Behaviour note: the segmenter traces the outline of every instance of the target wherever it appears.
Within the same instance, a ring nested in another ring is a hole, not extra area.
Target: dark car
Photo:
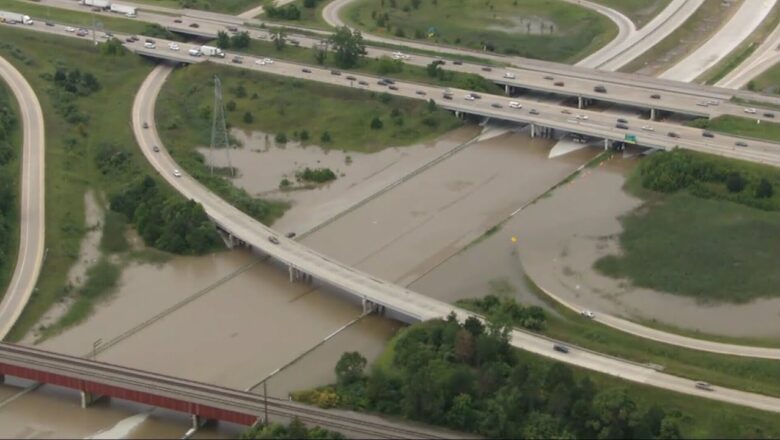
[[[569,353],[569,349],[567,346],[560,344],[554,344],[553,347],[554,350],[563,353]]]
[[[269,236],[268,239],[271,243],[275,244],[279,244],[279,240],[274,236]]]
[[[155,40],[148,38],[146,39],[145,40],[146,43],[154,44],[155,42]]]
[[[628,125],[622,123],[618,123],[617,125],[616,123],[616,128],[623,129],[627,130],[629,128]]]
[[[598,93],[607,93],[607,92],[606,88],[602,85],[600,85],[594,87],[594,91]]]
[[[368,84],[368,82],[361,80],[359,81],[358,82],[359,85],[367,86]]]
[[[564,82],[562,81],[558,81],[554,82],[554,85],[557,86],[561,87],[564,86]]]
[[[288,238],[294,238],[296,235],[296,233],[294,232],[290,232],[285,235]]]
[[[628,122],[627,120],[622,118],[618,118],[617,121],[618,123],[622,123],[627,124]]]
[[[471,95],[473,97],[476,99],[481,99],[481,95],[472,92]]]
[[[453,99],[453,95],[451,94],[445,93],[444,95],[443,93],[443,98],[447,100],[451,100]]]
[[[182,20],[180,19],[174,19],[174,23],[182,23]]]
[[[52,27],[56,25],[52,22],[48,21],[47,21],[45,22],[46,26],[49,26]]]
[[[736,146],[743,147],[747,147],[748,145],[747,143],[740,141],[739,141],[735,143]]]
[[[419,90],[415,92],[418,95],[425,96],[427,92]]]
[[[341,74],[341,72],[337,70],[333,69],[335,70],[331,70],[330,73],[333,75],[340,76]]]
[[[548,80],[554,80],[554,77],[552,76],[548,75],[543,77],[545,78],[543,79]]]
[[[149,126],[147,122],[143,122],[143,127],[144,129],[148,129],[149,127]]]
[[[194,28],[199,28],[199,24],[197,23],[191,23],[189,26],[189,27]]]
[[[135,41],[131,38],[131,37],[127,37],[125,40],[125,41],[131,43]]]
[[[452,64],[457,65],[461,65],[463,64],[462,61],[457,60],[452,62],[454,63]]]
[[[395,91],[399,90],[397,86],[393,85],[390,85],[388,88],[391,90],[395,90]]]
[[[767,112],[763,114],[763,116],[769,118],[773,118],[775,117],[774,113],[768,112]]]
[[[380,80],[377,81],[377,85],[384,86],[388,85],[389,84],[385,82],[385,81],[380,79]]]
[[[311,70],[307,68],[303,68],[302,71],[304,73],[311,73]]]
[[[238,32],[238,28],[235,26],[227,26],[227,30],[231,32]]]
[[[496,108],[502,108],[501,104],[497,103],[493,103],[492,102],[491,107]]]
[[[669,132],[668,135],[669,137],[674,138],[679,138],[679,135],[677,133],[673,132]]]
[[[528,112],[532,115],[539,115],[539,113],[536,109],[532,109]]]
[[[153,149],[154,152],[159,152],[160,150],[160,148],[156,145],[154,145],[152,149]]]
[[[391,79],[387,78],[382,78],[381,80],[385,82],[385,84],[395,84],[395,81]]]
[[[489,67],[486,66],[481,68],[482,71],[491,72],[493,68]]]
[[[232,63],[238,64],[242,64],[242,58],[238,57],[234,57],[232,60]]]
[[[351,81],[357,80],[356,79],[355,77],[350,75],[351,76],[346,76],[345,79]]]
[[[654,94],[650,96],[652,99],[659,99],[661,98],[660,94]]]
[[[714,138],[714,133],[713,133],[709,131],[703,131],[702,134],[702,136],[710,138]]]

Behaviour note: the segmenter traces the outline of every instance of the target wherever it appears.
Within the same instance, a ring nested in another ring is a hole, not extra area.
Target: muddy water
[[[89,352],[95,339],[102,338],[104,346],[129,329],[150,320],[160,312],[215,283],[213,289],[96,355],[101,360],[237,388],[249,387],[320,342],[324,337],[360,315],[360,308],[328,292],[302,283],[289,284],[286,271],[263,261],[235,277],[218,282],[254,260],[250,253],[237,251],[196,258],[176,258],[164,265],[134,264],[124,270],[119,289],[113,300],[100,306],[90,321],[42,344],[45,348],[80,355]],[[305,243],[329,255],[380,276],[408,284],[436,268],[466,244],[590,159],[597,151],[586,149],[553,159],[547,159],[551,142],[511,133],[474,144],[354,210],[304,239]],[[39,418],[34,414],[43,392],[35,392],[0,410],[0,417],[22,420],[8,436],[32,429],[70,437],[83,437],[131,429],[129,436],[180,436],[189,424],[187,418],[156,410],[147,418],[136,416],[147,410],[112,401],[104,411],[81,411],[78,416],[91,419],[75,428],[69,420]],[[292,390],[332,381],[335,362],[342,351],[359,350],[370,360],[376,357],[399,324],[384,319],[370,318],[353,325],[270,380],[269,392],[282,397]],[[461,268],[442,264],[441,280],[457,275]],[[442,287],[441,299],[453,300],[465,291],[448,292]],[[69,405],[60,410],[63,419],[72,411]],[[0,436],[6,435],[0,421]]]
[[[763,299],[740,305],[727,304],[703,305],[688,298],[631,286],[627,282],[602,276],[592,269],[593,262],[605,255],[619,253],[619,246],[616,239],[604,239],[609,236],[615,237],[622,231],[618,218],[640,205],[641,201],[625,193],[621,188],[628,170],[638,162],[636,158],[626,160],[617,158],[598,168],[585,172],[577,179],[520,213],[505,225],[505,230],[519,236],[518,249],[524,270],[540,286],[581,307],[623,316],[635,320],[654,320],[682,328],[732,336],[776,336],[780,320],[780,299]]]
[[[229,151],[231,164],[239,171],[234,183],[253,195],[290,201],[293,206],[273,226],[281,232],[301,232],[319,224],[399,179],[426,163],[446,153],[478,134],[478,127],[467,126],[446,134],[431,142],[397,148],[389,148],[370,154],[323,149],[317,146],[302,146],[298,143],[276,144],[272,137],[258,131],[247,133],[234,129],[232,133],[244,147]],[[314,168],[328,167],[339,177],[334,181],[305,190],[295,179],[295,171],[302,171],[305,167]],[[208,163],[222,167],[228,165],[228,158],[224,151],[216,151],[210,155],[208,149],[200,149]],[[279,191],[279,184],[285,177],[299,189]]]

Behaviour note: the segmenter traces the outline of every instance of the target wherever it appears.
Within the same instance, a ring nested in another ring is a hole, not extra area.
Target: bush
[[[300,181],[319,183],[323,183],[328,181],[335,180],[337,177],[335,173],[329,168],[318,168],[312,169],[307,167],[302,171],[296,172],[296,178]]]
[[[375,117],[371,120],[370,127],[371,129],[378,130],[383,128],[383,123],[379,117]]]
[[[251,124],[254,120],[253,114],[250,112],[248,111],[244,113],[243,119],[244,123],[249,124]]]
[[[275,142],[281,144],[285,144],[289,141],[288,140],[286,133],[280,132],[281,133],[277,133],[275,137]]]
[[[731,172],[728,176],[726,181],[726,185],[729,192],[736,193],[741,192],[745,186],[745,182],[740,173],[736,172]]]

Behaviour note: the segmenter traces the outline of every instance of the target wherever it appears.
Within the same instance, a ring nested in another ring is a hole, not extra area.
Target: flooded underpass
[[[268,381],[268,393],[282,397],[292,390],[323,384],[334,380],[333,366],[342,352],[357,350],[372,361],[401,324],[384,318],[366,317],[318,347],[323,338],[361,315],[359,305],[310,284],[289,282],[287,271],[246,251],[229,251],[201,257],[176,257],[163,264],[132,263],[124,270],[118,291],[109,302],[99,305],[90,320],[40,344],[43,348],[78,355],[88,354],[97,340],[99,360],[241,389],[250,387],[307,351],[311,351]],[[468,146],[406,181],[403,175],[414,170],[407,166],[383,182],[399,181],[395,187],[374,198],[356,192],[350,204],[365,202],[303,239],[303,243],[335,259],[391,281],[407,285],[428,274],[443,280],[466,271],[443,263],[498,222],[570,174],[599,151],[588,148],[553,159],[547,159],[552,140],[534,139],[510,131]],[[42,437],[48,432],[67,437],[85,437],[117,427],[132,437],[180,437],[189,426],[189,418],[156,409],[147,417],[137,417],[149,409],[114,400],[94,410],[78,409],[78,396],[71,392],[57,417],[46,419],[30,414],[51,387],[43,387],[0,409],[0,436],[17,436],[31,429]],[[448,302],[470,294],[443,283],[436,296]],[[201,436],[235,435],[237,428],[222,424],[202,431]],[[73,412],[91,421],[81,423],[59,420]],[[303,217],[301,223],[289,222],[287,227],[300,231],[307,221]],[[473,266],[472,275],[482,271],[485,265]],[[11,426],[1,420],[17,420]]]

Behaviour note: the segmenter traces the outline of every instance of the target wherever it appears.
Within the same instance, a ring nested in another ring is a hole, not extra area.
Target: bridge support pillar
[[[212,420],[213,419],[210,419],[204,418],[196,414],[192,414],[191,416],[192,422],[192,431],[196,431],[202,428],[208,424],[211,424]]]
[[[584,107],[583,99],[582,96],[578,96],[578,108],[581,109]]]
[[[507,96],[511,96],[511,92],[512,90],[511,86],[507,84],[506,86],[505,84],[505,93]]]
[[[608,150],[609,146],[609,140],[605,138],[604,141],[604,149],[605,151]]]
[[[373,313],[380,315],[384,315],[384,306],[375,303],[365,298],[362,299],[363,314],[365,315]]]
[[[0,374],[0,384],[4,384],[5,382],[5,376],[4,374]]]
[[[535,136],[536,127],[534,123],[530,124],[530,134],[531,138],[534,138]]]
[[[651,108],[650,111],[650,120],[655,120],[656,118],[656,110],[653,108]]]
[[[92,392],[84,391],[80,391],[81,402],[81,406],[84,410],[102,398],[103,396],[93,394]]]

